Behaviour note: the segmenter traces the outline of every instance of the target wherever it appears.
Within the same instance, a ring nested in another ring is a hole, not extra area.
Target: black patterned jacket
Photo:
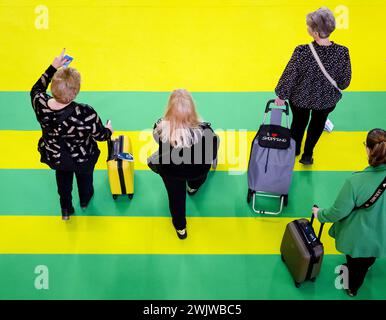
[[[296,47],[291,58],[286,67],[281,77],[275,90],[278,97],[284,100],[288,99],[292,103],[297,107],[309,109],[320,110],[327,109],[335,106],[341,98],[341,94],[327,79],[320,69],[308,45],[301,45]],[[345,89],[349,86],[351,79],[351,66],[348,48],[337,44],[333,42],[331,46],[324,46],[318,45],[314,40],[313,45],[321,61],[329,75],[336,81],[338,86],[341,90]]]
[[[42,130],[42,136],[39,141],[38,145],[38,149],[41,154],[41,161],[48,164],[51,167],[57,168],[63,164],[64,159],[72,159],[74,164],[82,164],[87,162],[95,153],[99,153],[98,147],[96,141],[104,141],[111,137],[111,131],[104,127],[98,115],[92,107],[86,104],[78,103],[74,101],[64,108],[58,111],[50,109],[48,105],[48,100],[53,98],[46,93],[47,88],[56,70],[51,64],[45,72],[34,85],[31,91],[31,99],[33,108]],[[63,121],[57,121],[66,113],[67,115]],[[66,157],[63,156],[66,152]]]

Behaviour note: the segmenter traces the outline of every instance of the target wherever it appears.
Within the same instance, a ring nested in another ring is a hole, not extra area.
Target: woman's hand
[[[316,207],[312,207],[312,211],[315,218],[318,219],[318,213],[320,209]]]
[[[285,100],[283,100],[278,97],[275,99],[275,105],[278,106],[284,106],[285,104]]]
[[[65,48],[64,48],[61,53],[57,58],[56,56],[53,62],[52,61],[52,66],[56,69],[57,69],[63,66],[63,64],[67,62],[68,60],[64,58],[65,50]]]
[[[105,127],[110,130],[113,135],[114,131],[111,124],[111,123],[110,119],[106,124]]]

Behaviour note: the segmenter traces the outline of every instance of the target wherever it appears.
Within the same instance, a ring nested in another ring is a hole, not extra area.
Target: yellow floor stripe
[[[332,133],[323,133],[314,154],[315,164],[311,166],[305,166],[300,164],[296,160],[295,171],[305,170],[324,171],[354,171],[361,170],[367,166],[365,150],[362,142],[365,140],[367,132],[334,132]],[[41,134],[39,131],[14,131],[0,130],[0,169],[47,169],[48,167],[40,163],[40,156],[37,150],[37,143]],[[219,164],[217,170],[226,171],[246,171],[248,166],[249,156],[251,143],[255,135],[255,132],[248,132],[218,131],[220,137]],[[149,170],[146,163],[146,158],[155,150],[156,146],[150,131],[132,131],[128,132],[115,132],[116,136],[122,133],[130,135],[134,148],[135,170]],[[99,143],[102,153],[96,167],[98,169],[106,169],[107,148],[105,143]]]
[[[125,217],[74,217],[68,222],[61,221],[60,217],[24,216],[0,216],[0,254],[10,253],[19,254],[71,254],[75,253],[84,254],[279,254],[281,240],[286,224],[294,219],[282,218],[188,218],[188,239],[181,241],[177,237],[171,223],[171,219],[158,217],[153,218]],[[335,254],[334,241],[325,233],[323,240],[327,254]]]
[[[3,44],[0,48],[0,89],[5,90],[29,90],[34,82],[63,47],[75,58],[71,65],[80,70],[83,79],[82,90],[92,90],[169,91],[175,88],[184,87],[192,91],[269,91],[273,90],[296,45],[310,42],[306,27],[306,14],[320,7],[322,3],[318,0],[155,0],[116,0],[112,1],[76,0],[59,1],[3,0],[0,4],[0,20]],[[381,41],[386,33],[384,19],[386,4],[385,0],[374,0],[366,2],[359,0],[331,0],[326,3],[336,14],[337,28],[331,39],[349,47],[353,66],[353,82],[349,89],[357,91],[385,91],[386,85],[385,42]]]

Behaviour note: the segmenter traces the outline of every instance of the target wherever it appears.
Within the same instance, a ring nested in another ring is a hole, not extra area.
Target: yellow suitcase
[[[108,175],[111,193],[115,201],[119,195],[128,195],[129,199],[132,199],[134,194],[134,160],[132,154],[132,145],[129,137],[121,135],[117,138],[108,141],[108,160],[107,158]]]

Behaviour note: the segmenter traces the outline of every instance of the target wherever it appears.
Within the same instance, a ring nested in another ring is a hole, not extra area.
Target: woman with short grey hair
[[[300,45],[296,47],[281,77],[275,90],[277,97],[275,101],[276,105],[280,106],[284,105],[284,100],[289,100],[293,116],[291,127],[291,136],[296,142],[296,155],[300,155],[302,142],[305,130],[308,124],[307,136],[302,156],[299,162],[308,165],[313,164],[313,154],[314,148],[322,133],[329,113],[333,111],[342,96],[341,91],[349,86],[351,79],[351,66],[348,48],[337,44],[329,40],[329,36],[335,29],[335,19],[332,12],[327,8],[321,8],[308,14],[306,19],[309,35],[315,40],[309,45]]]
[[[32,106],[43,133],[38,144],[38,149],[41,155],[41,162],[46,164],[55,171],[58,192],[60,199],[61,211],[63,220],[69,220],[71,215],[75,213],[72,200],[73,179],[75,174],[77,181],[81,208],[86,209],[94,193],[93,178],[94,167],[100,155],[100,151],[96,141],[104,141],[109,140],[113,132],[111,124],[103,125],[99,116],[91,106],[75,101],[80,89],[81,76],[76,69],[65,67],[67,61],[64,48],[60,55],[56,57],[52,63],[34,85],[30,91]],[[52,80],[51,88],[52,96],[46,93],[48,87]]]

